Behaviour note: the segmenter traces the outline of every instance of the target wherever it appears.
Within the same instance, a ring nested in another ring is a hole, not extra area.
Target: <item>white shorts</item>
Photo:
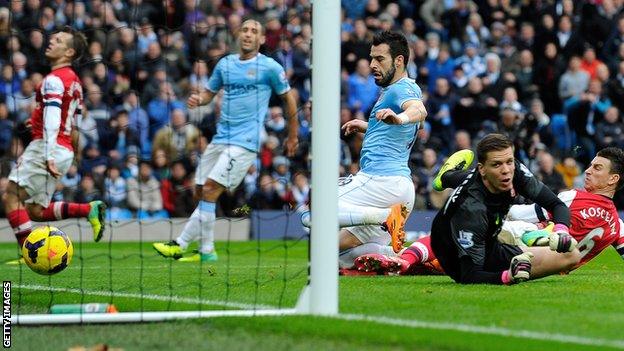
[[[408,178],[401,176],[374,176],[359,172],[356,175],[340,180],[339,185],[339,207],[341,203],[352,205],[382,208],[388,208],[397,203],[402,203],[406,205],[409,213],[411,212],[414,204],[415,194],[415,190],[413,182]],[[383,245],[388,245],[391,240],[390,234],[378,225],[367,225],[343,228],[350,232],[363,243],[374,242]]]
[[[44,151],[45,146],[43,140],[38,139],[31,142],[26,148],[23,154],[18,160],[16,165],[10,172],[9,179],[25,189],[30,197],[24,202],[40,204],[44,207],[48,207],[57,184],[59,180],[55,178],[46,171],[46,155]],[[74,153],[68,149],[62,146],[56,145],[52,153],[58,171],[65,176],[73,161]]]
[[[507,220],[503,222],[501,230],[498,235],[498,241],[502,243],[519,246],[526,246],[522,241],[522,237],[524,233],[531,231],[537,230],[539,229],[536,224],[522,221],[511,221]]]
[[[213,144],[209,144],[202,155],[195,173],[195,181],[196,185],[203,185],[207,179],[211,179],[231,190],[235,189],[242,181],[248,170],[257,157],[257,153],[236,145]]]

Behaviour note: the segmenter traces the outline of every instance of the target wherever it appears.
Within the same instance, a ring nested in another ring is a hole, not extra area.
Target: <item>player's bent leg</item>
[[[548,247],[522,247],[522,251],[527,251],[533,253],[534,257],[532,260],[530,279],[536,279],[550,275],[557,274],[563,272],[567,272],[575,268],[581,259],[581,254],[576,248],[570,252],[564,253],[558,253],[552,250]]]
[[[391,244],[393,249],[395,253],[399,253],[403,247],[405,240],[405,229],[404,229],[406,218],[408,214],[407,207],[403,204],[396,204],[391,207],[391,211],[386,220],[384,224],[391,236]]]
[[[14,232],[18,245],[21,248],[25,240],[32,228],[32,224],[28,212],[25,207],[23,201],[28,198],[28,194],[24,188],[19,186],[14,181],[9,181],[6,192],[2,195],[2,199],[7,217],[7,219]]]
[[[449,171],[454,171],[465,170],[469,168],[472,163],[474,159],[474,153],[470,150],[461,150],[456,152],[449,157],[446,162],[442,165],[432,181],[432,185],[433,189],[437,191],[441,191],[448,187],[455,187],[454,184],[443,184],[442,179],[443,175]]]
[[[355,260],[355,266],[359,271],[366,272],[376,272],[379,274],[394,275],[405,274],[410,266],[408,262],[399,257],[393,257],[381,254],[368,254],[357,257]]]

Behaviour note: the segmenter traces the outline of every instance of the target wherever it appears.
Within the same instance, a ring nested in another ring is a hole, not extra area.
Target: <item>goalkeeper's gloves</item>
[[[525,252],[512,258],[510,265],[510,268],[502,273],[501,279],[504,284],[509,285],[523,282],[529,280],[532,263],[534,256],[531,252]]]
[[[574,250],[577,245],[577,241],[569,234],[569,230],[567,226],[563,224],[556,224],[553,228],[553,233],[549,235],[549,246],[551,250],[561,253],[570,252]]]

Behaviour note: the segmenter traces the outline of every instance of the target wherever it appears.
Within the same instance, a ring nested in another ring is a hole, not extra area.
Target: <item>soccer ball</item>
[[[49,226],[39,226],[33,230],[26,239],[22,248],[22,256],[29,267],[35,272],[44,275],[51,275],[59,272],[66,268],[70,263],[73,255],[73,246],[69,238],[64,232],[57,228]]]

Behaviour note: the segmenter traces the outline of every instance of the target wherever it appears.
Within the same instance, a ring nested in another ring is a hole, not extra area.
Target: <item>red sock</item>
[[[44,221],[52,221],[64,219],[69,218],[78,218],[87,217],[90,210],[90,204],[73,203],[61,202],[53,202],[48,207],[43,210],[42,215]]]
[[[428,262],[436,259],[430,244],[430,236],[422,237],[416,241],[405,250],[401,256],[401,258],[407,260],[410,264],[418,264]]]
[[[9,223],[13,229],[20,248],[22,247],[24,242],[26,238],[30,233],[32,229],[32,224],[29,217],[28,213],[25,209],[22,208],[15,210],[8,213],[7,216]]]

